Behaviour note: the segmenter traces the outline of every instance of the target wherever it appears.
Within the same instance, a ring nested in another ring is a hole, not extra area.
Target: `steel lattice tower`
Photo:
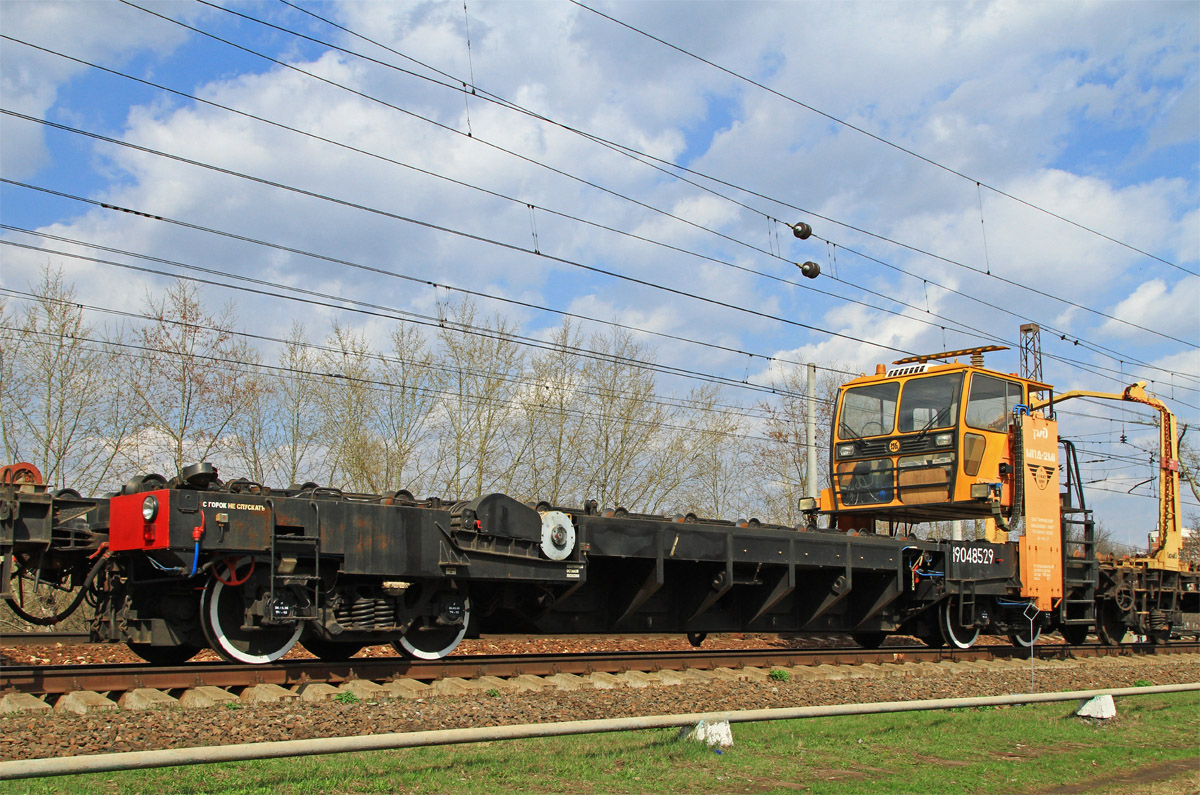
[[[1021,342],[1020,367],[1020,373],[1022,377],[1031,379],[1039,382],[1043,382],[1042,356],[1040,338],[1040,326],[1034,323],[1028,323],[1020,326]]]

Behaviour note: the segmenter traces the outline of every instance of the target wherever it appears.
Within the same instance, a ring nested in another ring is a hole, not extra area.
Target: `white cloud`
[[[985,259],[976,186],[568,5],[472,2],[468,9],[475,83],[564,122],[667,157],[692,156],[695,169],[1010,279],[1011,286],[810,217],[817,234],[839,245],[771,237],[764,219],[553,127],[340,53],[300,57],[294,63],[464,132],[468,107],[473,138],[454,135],[391,109],[278,68],[211,81],[196,89],[204,97],[513,196],[511,203],[202,106],[151,104],[129,108],[123,134],[132,141],[372,207],[528,247],[551,253],[906,350],[931,350],[979,343],[953,331],[958,323],[1013,341],[1021,318],[939,291],[934,281],[1120,349],[1127,333],[1102,318],[1020,289],[1026,285],[1157,328],[1186,330],[1186,304],[1196,289],[1133,253],[984,190]],[[1194,269],[1200,252],[1194,169],[1169,178],[1085,172],[1057,162],[1096,128],[1121,129],[1145,115],[1162,120],[1155,147],[1196,138],[1179,124],[1198,38],[1177,7],[996,2],[907,6],[841,2],[816,15],[792,4],[618,4],[604,7],[622,19],[1005,190]],[[99,144],[93,157],[109,182],[103,196],[120,204],[397,271],[558,306],[572,303],[604,317],[756,351],[789,351],[792,358],[850,362],[866,370],[899,354],[668,296],[530,256]],[[58,222],[64,234],[398,307],[429,308],[433,290],[99,210]],[[341,22],[459,77],[469,73],[462,8],[451,4],[345,3],[329,9]],[[181,31],[103,3],[103,9],[57,22],[21,22],[29,38],[60,42],[63,50],[119,62],[121,53],[150,49],[165,83]],[[812,285],[878,305],[886,299],[858,292],[858,285],[949,317],[948,330],[845,303],[527,209],[527,201],[802,282],[791,262],[815,259],[827,273]],[[720,239],[485,146],[482,138],[766,249],[779,251],[780,260]],[[31,80],[6,46],[3,75],[32,114],[44,113],[73,69]],[[98,266],[74,271],[97,301],[128,307],[142,292]],[[248,323],[287,327],[295,309],[244,297]],[[663,357],[715,369],[745,365],[689,346],[663,345]],[[806,219],[802,212],[722,186],[739,200],[785,221]],[[847,245],[919,275],[917,280],[852,255]],[[1163,281],[1162,302],[1133,300],[1153,279]],[[29,141],[19,144],[28,171],[36,157]],[[1172,356],[1169,346],[1145,351],[1148,361]],[[25,266],[1,277],[7,285],[25,279]]]
[[[148,51],[160,55],[168,53],[185,40],[183,28],[162,24],[145,24],[145,15],[132,8],[113,3],[91,2],[45,2],[41,0],[7,0],[0,5],[0,17],[6,34],[17,40],[71,55],[76,58],[113,65],[125,63],[139,53]],[[19,43],[6,41],[0,47],[0,91],[5,107],[36,117],[44,117],[54,104],[62,86],[85,71],[87,67]],[[26,177],[47,164],[49,158],[41,129],[34,125],[7,117],[0,117],[0,159],[9,178]],[[176,12],[192,17],[204,14],[197,6],[174,4]]]
[[[1194,341],[1200,341],[1200,277],[1190,276],[1170,286],[1164,279],[1154,279],[1138,285],[1130,295],[1115,306],[1110,313],[1116,318],[1139,324],[1149,318],[1153,319],[1155,329]],[[1137,330],[1112,320],[1105,322],[1104,331],[1115,336],[1128,338],[1134,336]]]

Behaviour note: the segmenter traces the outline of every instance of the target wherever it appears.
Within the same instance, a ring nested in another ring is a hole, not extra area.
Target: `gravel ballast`
[[[461,695],[348,703],[295,701],[271,704],[235,704],[198,709],[169,708],[139,711],[121,710],[80,715],[41,711],[0,716],[0,758],[10,760],[256,742],[653,715],[1031,693],[1030,669],[1009,665],[993,667],[944,663],[884,667],[860,678],[810,679],[791,675],[787,681],[711,681],[684,685],[564,691],[516,692],[487,691]],[[1045,692],[1188,683],[1200,680],[1200,655],[1168,655],[1148,657],[1116,657],[1035,664],[1032,691]],[[854,668],[846,667],[830,674],[841,677]]]

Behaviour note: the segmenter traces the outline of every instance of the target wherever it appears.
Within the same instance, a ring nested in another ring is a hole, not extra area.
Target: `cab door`
[[[1011,443],[1014,411],[1018,405],[1027,405],[1024,386],[1021,382],[976,372],[971,375],[962,436],[962,477],[958,481],[956,499],[969,500],[971,483],[1002,483],[1001,504],[1011,506],[1013,463]]]

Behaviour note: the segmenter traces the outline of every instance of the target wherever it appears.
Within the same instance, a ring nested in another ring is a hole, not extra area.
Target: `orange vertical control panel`
[[[1059,487],[1057,422],[1036,416],[1021,416],[1024,508],[1025,523],[1024,532],[1019,539],[1021,595],[1032,599],[1039,610],[1048,611],[1063,594],[1062,569],[1062,538]]]

